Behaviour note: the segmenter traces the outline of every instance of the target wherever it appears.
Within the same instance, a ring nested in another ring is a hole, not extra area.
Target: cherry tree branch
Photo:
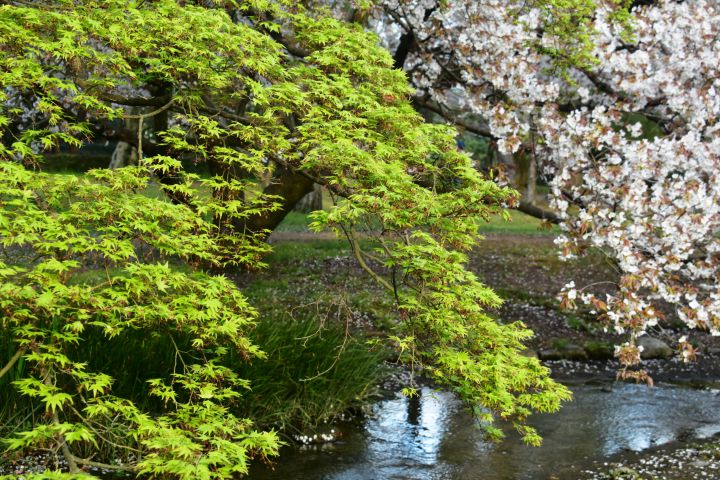
[[[441,116],[449,122],[461,127],[465,130],[480,136],[492,139],[497,139],[488,127],[469,122],[444,108],[439,104],[433,101],[417,97],[413,97],[413,102],[417,108],[429,110]]]
[[[555,213],[551,211],[542,208],[532,203],[528,202],[520,202],[516,208],[519,211],[526,214],[531,216],[548,222],[554,224],[560,224],[561,220],[559,216]]]

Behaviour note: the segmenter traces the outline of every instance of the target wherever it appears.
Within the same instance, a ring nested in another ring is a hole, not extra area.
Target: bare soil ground
[[[471,258],[470,268],[506,298],[506,303],[496,314],[505,321],[520,320],[536,333],[530,346],[540,352],[565,345],[615,345],[625,340],[623,336],[612,333],[612,329],[588,313],[560,311],[556,295],[568,281],[573,280],[578,286],[593,285],[592,290],[598,293],[611,292],[618,275],[609,259],[598,251],[584,258],[567,262],[559,260],[551,238],[519,236],[489,236],[478,248]],[[652,330],[649,335],[664,341],[672,348],[676,347],[677,338],[685,334],[700,351],[697,362],[686,364],[676,358],[647,360],[643,366],[655,380],[679,382],[720,382],[720,339],[702,331],[690,330],[679,324],[670,310],[666,310],[668,320],[666,324]],[[546,361],[557,377],[613,377],[620,366],[616,361],[608,359],[580,361],[564,360]]]

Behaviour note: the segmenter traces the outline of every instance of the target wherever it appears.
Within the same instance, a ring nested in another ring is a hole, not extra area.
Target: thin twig
[[[142,144],[143,130],[144,116],[140,116],[138,123],[138,144],[137,148],[138,164],[142,164],[141,163],[143,159]]]
[[[157,109],[148,113],[142,114],[127,115],[123,115],[123,119],[129,119],[127,120],[134,119],[141,120],[152,117],[161,113],[168,109],[174,103],[174,99],[171,99],[168,103]]]
[[[341,225],[341,227],[352,247],[353,254],[361,268],[370,274],[373,279],[390,291],[394,292],[393,286],[367,265],[363,257],[363,253],[360,248],[357,240],[348,229]]]
[[[78,458],[74,456],[70,450],[65,439],[64,434],[58,433],[56,437],[57,443],[61,450],[62,450],[63,456],[67,462],[70,473],[80,473],[80,470],[75,459]],[[56,427],[60,426],[60,422],[57,413],[53,413],[53,418],[52,416],[53,423]]]
[[[136,471],[137,468],[132,466],[118,465],[107,464],[93,461],[88,459],[84,459],[73,455],[73,460],[78,464],[90,466],[103,469],[125,471],[129,471],[131,472]]]
[[[0,371],[0,379],[7,373],[9,372],[25,351],[25,347],[22,347],[16,351],[9,361]]]
[[[338,354],[335,357],[332,363],[325,371],[319,372],[313,376],[299,379],[300,382],[304,382],[311,381],[327,373],[333,369],[339,360],[340,357],[344,351],[348,340],[350,335],[349,330],[349,325],[351,318],[352,313],[346,303],[343,301],[343,306],[347,312],[349,312],[346,316],[345,329],[343,341],[339,348]],[[338,309],[338,317],[340,314],[340,309]]]

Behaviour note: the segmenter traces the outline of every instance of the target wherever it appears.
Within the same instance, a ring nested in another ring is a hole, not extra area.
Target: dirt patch
[[[567,282],[574,279],[578,286],[591,285],[590,290],[598,294],[612,292],[619,275],[607,257],[600,252],[594,252],[583,258],[570,261],[561,261],[550,237],[510,236],[490,236],[475,250],[470,258],[469,268],[506,299],[505,304],[494,313],[504,322],[521,321],[536,334],[528,345],[537,352],[551,349],[572,351],[572,347],[582,347],[586,349],[611,348],[627,339],[623,336],[614,334],[611,326],[604,324],[596,317],[587,313],[561,311],[556,296]],[[673,321],[673,315],[668,311],[669,324],[650,330],[649,335],[662,340],[674,349],[679,336],[685,335],[701,351],[696,363],[683,363],[676,358],[643,361],[643,366],[656,381],[682,381],[695,382],[720,381],[720,339],[703,331],[691,330]],[[585,361],[546,361],[557,378],[613,378],[620,366],[615,360],[595,361],[591,356]]]

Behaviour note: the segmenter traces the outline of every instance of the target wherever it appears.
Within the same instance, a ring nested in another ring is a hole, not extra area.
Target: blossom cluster
[[[660,311],[668,305],[687,325],[720,334],[720,178],[720,7],[713,1],[676,2],[661,0],[631,10],[631,34],[614,20],[618,2],[599,2],[591,21],[594,65],[578,64],[559,73],[548,50],[566,39],[554,36],[541,9],[531,3],[511,0],[462,0],[430,11],[425,3],[388,0],[385,8],[416,31],[417,45],[404,67],[420,94],[431,96],[438,104],[476,114],[487,122],[500,150],[511,153],[521,148],[531,149],[551,187],[552,207],[559,213],[565,233],[556,240],[566,258],[582,252],[589,246],[604,250],[616,263],[620,278],[614,290],[601,299],[571,284],[564,292],[565,304],[584,303],[607,316],[618,332],[628,332],[631,343],[661,319]],[[685,359],[695,354],[684,345]]]

